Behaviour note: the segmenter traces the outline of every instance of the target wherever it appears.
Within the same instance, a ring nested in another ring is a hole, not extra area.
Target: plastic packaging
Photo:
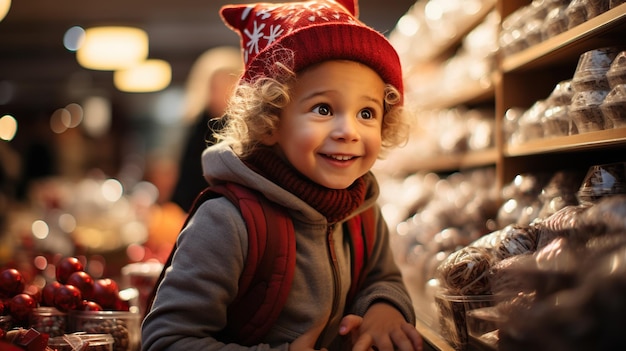
[[[621,51],[614,59],[611,64],[606,74],[607,79],[611,88],[613,88],[620,84],[626,84],[626,51]]]
[[[565,10],[566,14],[568,17],[568,29],[571,29],[583,23],[587,20],[587,15],[586,4],[587,0],[572,0]]]
[[[620,162],[608,164],[596,165],[590,167],[577,195],[580,202],[596,203],[602,198],[615,195],[626,194],[626,162]]]
[[[481,345],[491,350],[498,350],[498,334],[499,324],[507,318],[495,307],[484,307],[468,310],[466,313],[466,320],[467,330],[469,337],[474,339],[481,343]]]
[[[544,135],[546,137],[562,136],[566,136],[572,134],[572,121],[568,106],[564,106],[556,105],[546,110],[542,118],[542,122],[545,126]]]
[[[626,84],[621,84],[614,87],[606,96],[600,106],[600,108],[606,121],[611,123],[613,128],[619,128],[626,127]]]
[[[625,240],[626,238],[622,235],[626,230],[626,194],[620,194],[602,198],[585,212],[582,221],[586,228],[592,228],[604,234],[610,233],[614,233]],[[609,237],[609,235],[602,235],[602,237]]]
[[[538,100],[530,108],[523,113],[519,120],[519,130],[520,140],[526,141],[544,138],[544,128],[541,120],[546,109],[550,106],[550,102],[543,100]]]
[[[609,84],[606,74],[609,69],[612,62],[620,51],[617,47],[605,47],[584,52],[579,58],[572,81],[573,88],[576,92],[594,90],[610,90]]]
[[[114,338],[109,334],[87,334],[77,333],[75,334],[70,334],[61,336],[51,337],[48,341],[48,347],[56,351],[113,351]]]
[[[609,0],[587,0],[586,6],[587,18],[588,19],[590,19],[597,16],[602,13],[607,11],[609,8]]]
[[[480,308],[495,306],[495,297],[492,295],[477,295],[473,296],[453,295],[446,294],[445,291],[440,291],[435,294],[435,302],[439,313],[439,325],[441,335],[457,350],[465,350],[469,343],[467,312]]]
[[[131,302],[138,306],[140,314],[145,314],[148,300],[153,289],[163,268],[163,264],[156,262],[141,262],[139,263],[132,263],[124,266],[121,271],[125,287],[130,287],[137,290],[137,300]]]
[[[609,9],[611,9],[616,7],[626,2],[626,0],[610,0],[609,5]]]
[[[555,7],[549,11],[545,20],[542,25],[542,37],[544,41],[568,30],[569,19],[565,10],[566,6],[562,5],[562,6]]]
[[[605,119],[600,106],[607,95],[609,91],[601,90],[578,91],[574,96],[570,108],[571,117],[579,133],[583,133],[602,130],[605,129]]]
[[[553,102],[557,105],[569,105],[574,94],[572,86],[572,80],[568,79],[560,82],[556,84],[553,90],[549,95],[548,100]]]
[[[496,259],[489,249],[481,247],[466,246],[451,254],[438,266],[436,274],[443,287],[447,288],[452,294],[465,295],[476,295],[486,293],[490,291],[489,280],[489,270]]]

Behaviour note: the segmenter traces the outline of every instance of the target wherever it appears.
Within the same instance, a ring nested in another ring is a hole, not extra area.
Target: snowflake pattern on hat
[[[244,53],[244,62],[247,63],[261,51],[283,36],[288,35],[295,31],[315,25],[334,22],[356,24],[360,23],[343,8],[338,8],[337,3],[330,4],[326,2],[312,1],[306,3],[290,4],[277,4],[271,5],[265,4],[261,8],[254,4],[238,8],[241,12],[239,22],[229,22],[235,30],[241,32],[242,46]],[[248,24],[244,27],[240,26]]]

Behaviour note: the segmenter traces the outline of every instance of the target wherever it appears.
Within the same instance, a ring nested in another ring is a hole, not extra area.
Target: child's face
[[[321,63],[299,73],[291,95],[293,100],[281,111],[279,127],[270,138],[269,144],[274,144],[292,165],[300,172],[313,181],[328,188],[337,189],[345,189],[370,169],[378,157],[381,149],[381,132],[384,109],[383,103],[385,84],[378,74],[367,66],[355,62],[334,60]]]

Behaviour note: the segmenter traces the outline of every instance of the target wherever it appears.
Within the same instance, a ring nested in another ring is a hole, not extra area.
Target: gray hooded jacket
[[[373,302],[383,300],[395,306],[409,322],[415,323],[414,310],[389,247],[389,233],[385,222],[377,211],[377,236],[372,259],[374,264],[350,310],[345,312],[345,299],[350,286],[350,250],[344,243],[341,224],[329,225],[325,217],[299,198],[248,168],[227,145],[218,144],[205,150],[202,160],[205,177],[209,183],[228,181],[239,183],[262,192],[267,198],[289,208],[296,235],[296,267],[291,291],[280,317],[262,344],[251,347],[221,343],[213,336],[226,325],[227,307],[237,294],[238,280],[246,260],[248,238],[245,224],[239,210],[226,198],[211,199],[202,204],[177,239],[178,249],[162,282],[151,310],[142,323],[142,350],[288,350],[288,344],[313,326],[323,323],[327,325],[318,341],[322,346],[331,348],[338,335],[338,326],[345,313],[353,313],[362,316]],[[365,203],[355,213],[375,204],[379,189],[374,176],[367,174],[368,189]],[[331,247],[334,251],[335,262],[330,255]]]

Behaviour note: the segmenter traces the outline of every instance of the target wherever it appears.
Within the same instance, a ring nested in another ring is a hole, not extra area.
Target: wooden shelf
[[[626,145],[626,127],[624,128],[612,129],[567,136],[535,140],[519,145],[511,146],[511,145],[504,147],[504,155],[510,157],[550,153],[584,151],[598,149],[602,149],[614,146]]]
[[[494,79],[490,79],[483,81],[476,81],[475,84],[469,84],[463,88],[453,92],[446,91],[446,94],[438,96],[429,97],[428,100],[415,102],[419,108],[425,109],[448,108],[460,105],[474,105],[486,102],[493,101],[495,97]]]
[[[623,36],[626,32],[626,2],[573,28],[520,52],[509,56],[503,59],[500,66],[503,72],[508,72],[528,70],[541,66],[548,66],[552,64],[558,64],[565,58],[571,59],[586,51],[605,46],[615,45],[618,40],[623,43]]]
[[[498,155],[498,151],[494,148],[468,152],[467,153],[447,155],[438,155],[428,158],[419,159],[415,160],[415,166],[419,169],[426,169],[435,172],[443,172],[466,169],[495,165]]]
[[[440,334],[418,318],[416,322],[416,329],[427,343],[436,350],[441,351],[456,351]]]

